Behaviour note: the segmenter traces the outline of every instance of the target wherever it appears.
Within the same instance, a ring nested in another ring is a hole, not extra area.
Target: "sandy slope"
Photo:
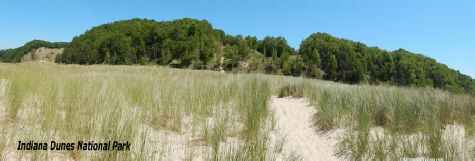
[[[51,48],[41,47],[37,49],[35,49],[33,50],[28,53],[22,57],[21,62],[36,61],[54,62],[55,59],[57,55],[62,54],[64,50],[64,48],[58,48],[60,49]]]
[[[307,102],[303,99],[287,98],[282,98],[272,97],[271,102],[271,110],[275,113],[275,117],[277,125],[277,132],[285,138],[285,142],[283,148],[283,153],[287,153],[289,155],[295,154],[299,156],[302,161],[338,161],[339,159],[334,155],[337,141],[337,133],[328,133],[324,135],[318,133],[312,125],[312,120],[313,116],[316,111],[314,107],[309,106]]]

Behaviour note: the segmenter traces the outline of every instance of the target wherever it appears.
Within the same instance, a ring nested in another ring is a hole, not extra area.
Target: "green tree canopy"
[[[214,30],[210,24],[204,20],[197,20],[185,18],[180,20],[159,22],[153,20],[141,19],[135,19],[110,23],[96,27],[79,36],[74,38],[70,45],[66,48],[64,54],[56,60],[62,63],[97,64],[105,63],[110,64],[132,64],[155,63],[165,65],[172,65],[178,67],[206,68],[217,51],[222,32],[218,30]]]
[[[473,93],[475,84],[473,79],[468,76],[449,68],[445,65],[439,63],[435,60],[420,54],[413,53],[403,49],[399,49],[394,51],[388,51],[373,47],[368,47],[362,43],[344,39],[337,38],[325,33],[314,33],[304,40],[300,46],[299,53],[304,59],[306,66],[317,65],[324,71],[324,79],[341,81],[351,83],[358,83],[368,81],[371,83],[379,83],[383,82],[403,86],[416,86],[420,87],[429,86],[459,92],[466,92]]]

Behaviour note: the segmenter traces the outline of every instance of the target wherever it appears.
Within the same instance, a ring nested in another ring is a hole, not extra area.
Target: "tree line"
[[[300,46],[299,55],[304,58],[306,70],[310,73],[315,72],[317,77],[322,77],[328,80],[340,81],[350,83],[357,83],[366,82],[374,84],[386,83],[390,84],[403,86],[432,87],[458,92],[474,93],[475,89],[475,82],[471,77],[449,68],[433,59],[420,54],[413,53],[403,49],[399,49],[394,51],[388,51],[374,47],[369,47],[362,43],[334,37],[325,33],[315,33],[304,40]]]
[[[219,70],[238,72],[260,72],[264,73],[308,77],[350,83],[390,84],[403,86],[432,87],[458,92],[475,93],[475,81],[470,77],[452,69],[428,57],[401,49],[390,51],[368,46],[362,43],[335,37],[326,33],[314,33],[302,41],[298,50],[289,46],[285,38],[268,36],[260,39],[253,36],[231,35],[227,34],[222,30],[213,28],[211,24],[205,20],[198,20],[186,18],[170,21],[157,21],[145,19],[136,19],[119,21],[94,27],[83,34],[74,38],[65,48],[64,53],[56,57],[56,62],[70,64],[154,64],[180,68]]]

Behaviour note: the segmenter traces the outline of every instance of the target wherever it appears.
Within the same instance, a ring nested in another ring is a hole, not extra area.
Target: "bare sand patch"
[[[51,48],[41,47],[31,51],[22,57],[21,62],[37,61],[44,62],[54,62],[57,55],[63,54],[64,48],[58,48],[60,49]]]
[[[323,134],[318,132],[313,126],[312,117],[318,111],[313,107],[309,106],[309,103],[302,98],[283,98],[271,97],[271,110],[275,113],[276,127],[275,133],[286,139],[282,151],[283,155],[288,157],[294,155],[303,161],[337,161],[341,160],[335,155],[338,138],[340,133],[338,132],[330,132]]]

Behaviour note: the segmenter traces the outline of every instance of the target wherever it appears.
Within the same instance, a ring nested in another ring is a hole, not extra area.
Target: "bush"
[[[392,123],[392,119],[390,115],[390,114],[386,108],[382,108],[380,109],[376,112],[374,117],[375,121],[375,124],[378,126],[380,126],[384,127],[390,125]]]
[[[304,85],[302,84],[294,84],[290,85],[287,85],[283,87],[279,90],[279,93],[278,97],[281,98],[290,96],[292,97],[299,98],[303,97],[303,93]]]

